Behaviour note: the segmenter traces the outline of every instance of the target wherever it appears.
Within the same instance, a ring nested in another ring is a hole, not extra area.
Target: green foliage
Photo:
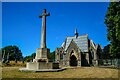
[[[103,56],[104,59],[109,59],[111,55],[109,51],[110,51],[110,44],[108,44],[108,45],[104,47],[103,52],[104,53]]]
[[[31,55],[24,57],[24,61],[25,61],[29,62],[35,58],[36,54],[37,53],[32,53]],[[55,51],[54,51],[50,53],[49,59],[50,61],[54,61],[55,59]]]
[[[24,61],[25,61],[29,62],[35,58],[36,53],[32,53],[31,55],[24,57]]]
[[[97,54],[99,59],[102,59],[102,55],[103,57],[102,52],[101,45],[98,44]]]
[[[54,51],[50,53],[50,57],[48,58],[52,61],[55,61],[55,51]]]
[[[110,52],[111,56],[115,57],[120,58],[119,55],[120,57],[120,2],[111,2],[108,8],[108,11],[107,11],[105,19],[105,23],[107,27],[107,33],[108,31],[107,36],[107,37],[110,42]]]
[[[15,57],[18,61],[22,60],[23,56],[22,55],[21,49],[20,51],[19,47],[15,46],[7,46],[1,49],[2,51],[2,58],[4,54],[4,58],[6,61],[8,54],[9,52],[9,60],[15,60]]]

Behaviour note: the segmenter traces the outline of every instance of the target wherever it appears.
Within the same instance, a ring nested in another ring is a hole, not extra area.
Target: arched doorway
[[[77,66],[77,59],[75,55],[73,54],[74,52],[72,50],[70,57],[70,66]]]

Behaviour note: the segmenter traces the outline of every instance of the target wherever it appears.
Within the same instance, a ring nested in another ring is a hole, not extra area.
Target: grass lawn
[[[73,68],[69,68],[63,71],[57,72],[36,72],[38,73],[30,72],[20,72],[19,69],[21,67],[3,67],[2,77],[5,78],[118,78],[118,70],[116,69],[105,68],[91,67],[85,67]]]

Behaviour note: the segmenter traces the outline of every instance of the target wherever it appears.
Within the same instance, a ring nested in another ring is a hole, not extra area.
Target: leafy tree
[[[103,56],[104,59],[109,59],[111,55],[110,54],[109,49],[110,51],[110,44],[108,44],[108,45],[104,47],[103,52],[104,53]]]
[[[37,53],[32,53],[31,55],[24,57],[24,61],[25,61],[29,62],[35,58],[36,54]],[[50,53],[49,61],[50,59],[50,61],[54,61],[55,59],[55,51],[54,51]]]
[[[25,61],[29,62],[35,58],[36,53],[32,53],[31,55],[24,57],[24,61]]]
[[[32,53],[31,57],[34,59],[36,55],[36,53]]]
[[[50,57],[48,58],[52,61],[55,61],[55,51],[54,51],[50,53]]]
[[[25,58],[24,56],[24,61],[30,62],[32,59],[32,57],[30,56],[26,56]]]
[[[15,46],[7,46],[1,49],[2,51],[2,58],[4,55],[4,59],[7,60],[8,52],[9,54],[9,60],[14,60],[18,61],[22,60],[23,56],[22,55],[21,49],[20,51],[19,47]]]
[[[111,2],[108,8],[108,10],[105,17],[105,23],[107,27],[107,33],[108,31],[107,36],[107,37],[110,42],[110,52],[111,56],[115,57],[113,58],[117,57],[115,58],[120,58],[120,2]]]

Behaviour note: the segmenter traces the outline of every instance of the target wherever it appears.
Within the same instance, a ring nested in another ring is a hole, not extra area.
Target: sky
[[[106,12],[107,12],[107,8],[109,5],[109,3],[107,2],[73,2],[75,3],[71,2],[8,2],[10,3],[3,2],[2,5],[2,47],[4,47],[10,45],[15,45],[19,47],[23,54],[23,56],[31,55],[32,53],[36,52],[36,49],[41,47],[40,46],[41,32],[42,19],[38,17],[38,16],[42,14],[44,8],[45,9],[47,10],[47,13],[50,12],[50,16],[47,17],[46,28],[47,26],[47,48],[51,48],[50,49],[51,52],[55,50],[56,48],[61,46],[67,36],[74,36],[74,32],[76,28],[77,28],[79,35],[86,34],[88,34],[89,39],[91,39],[97,44],[101,44],[102,46],[103,47],[109,44],[106,34],[107,34],[107,29],[105,23],[104,25],[104,20]]]

